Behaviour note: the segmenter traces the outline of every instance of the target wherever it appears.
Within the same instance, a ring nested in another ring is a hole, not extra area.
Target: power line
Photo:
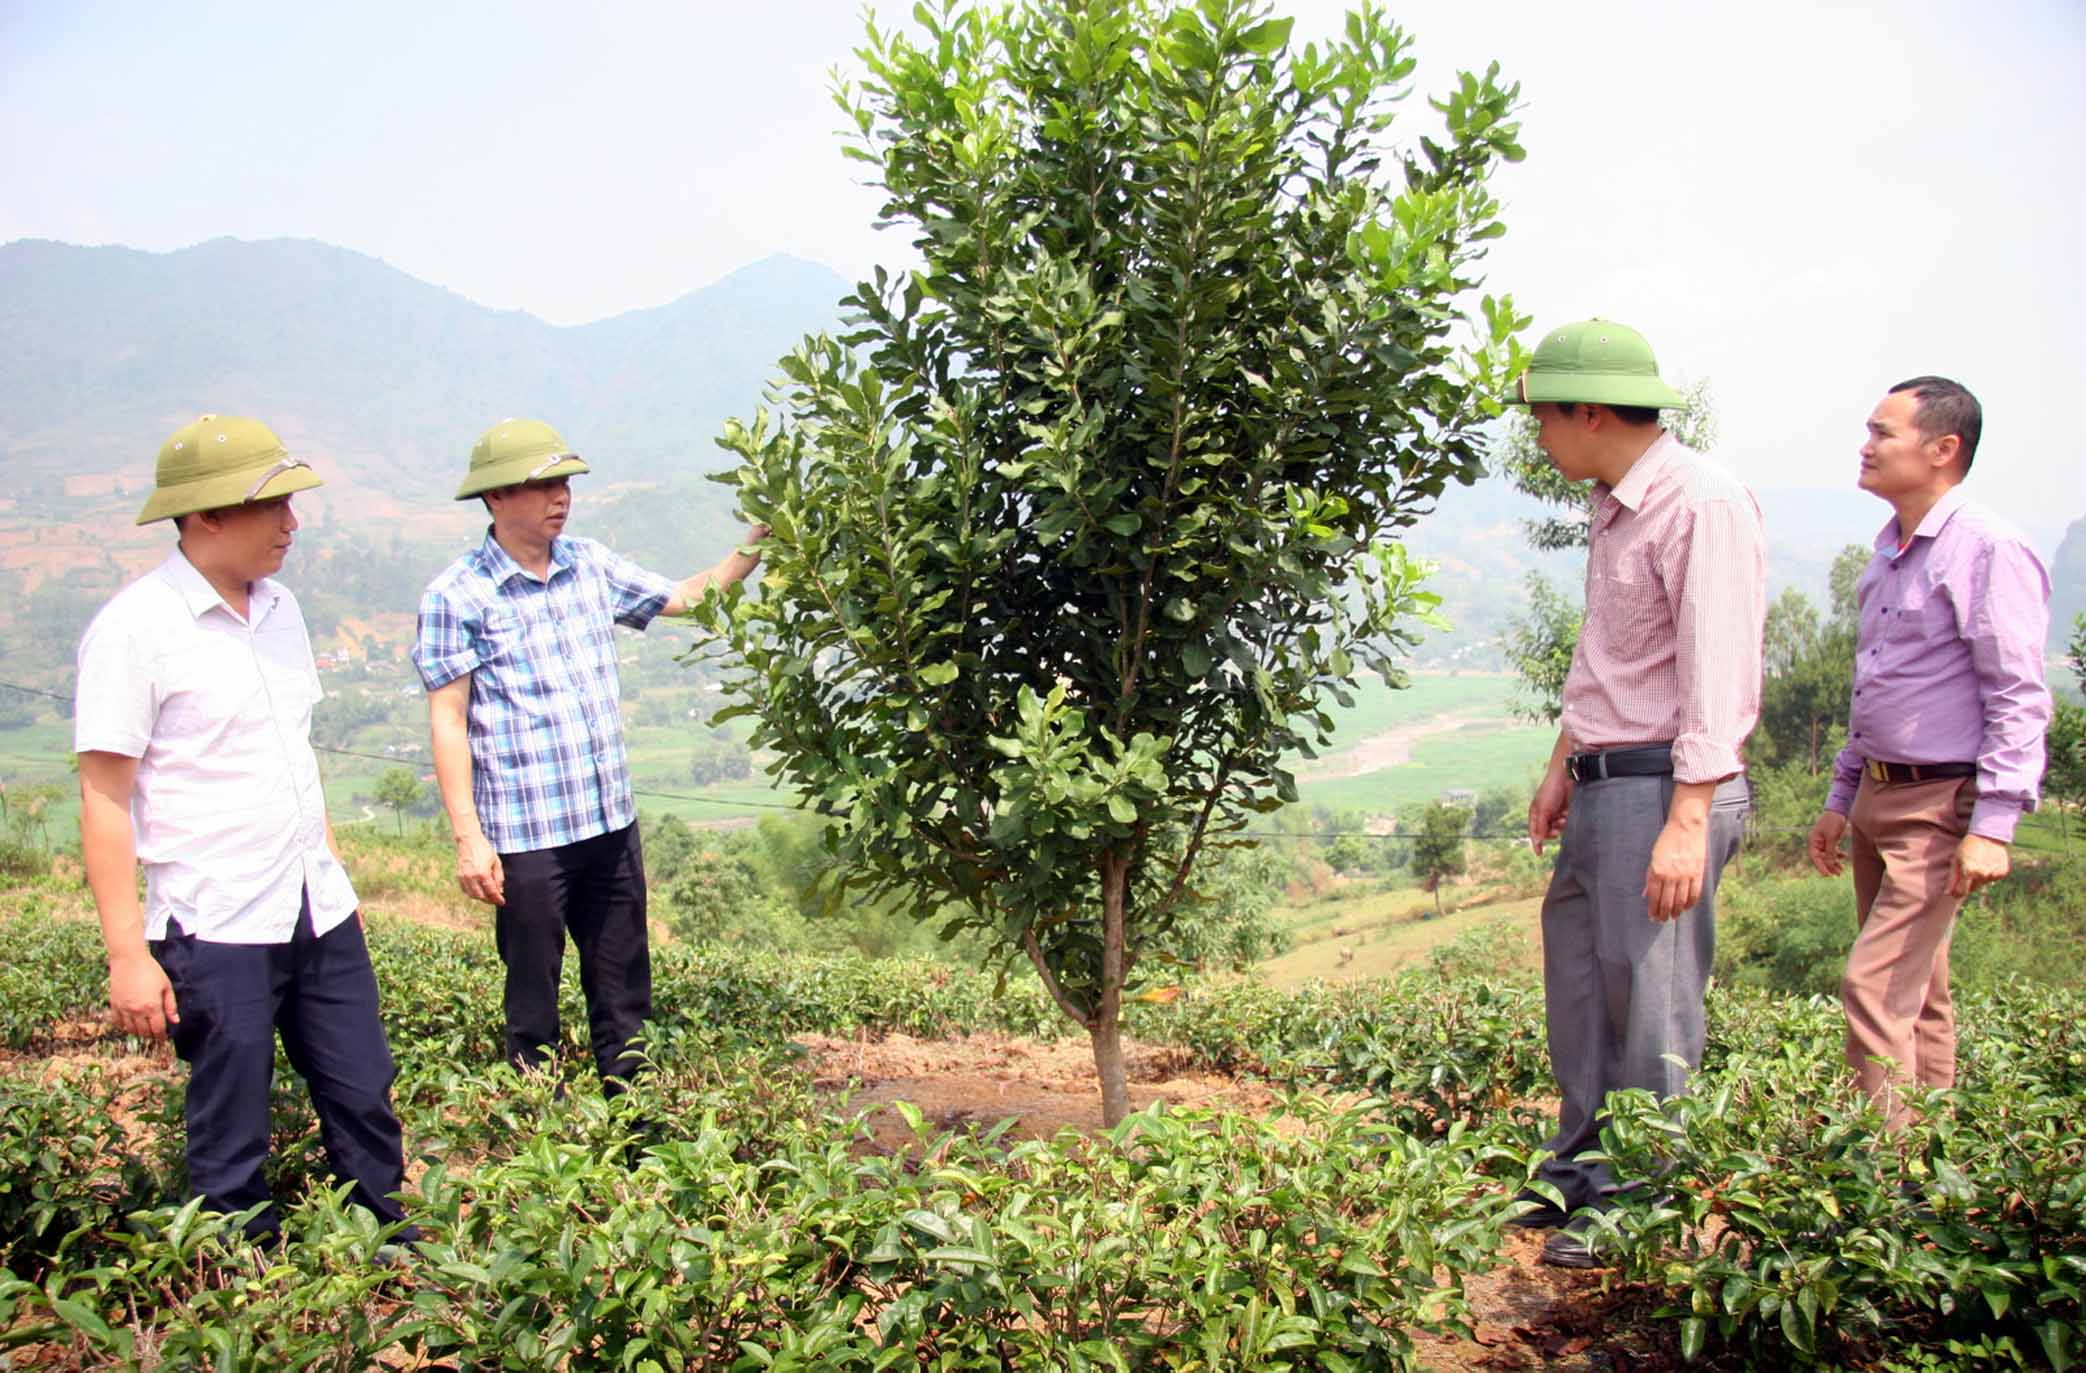
[[[5,687],[29,694],[43,697],[70,705],[73,701],[72,697],[42,689],[11,682],[0,681],[0,687]]]
[[[785,810],[799,809],[789,804],[748,800],[734,800],[634,788],[635,795],[651,798],[742,809],[747,808]],[[432,766],[431,759],[418,754],[376,754],[313,742],[310,746],[317,752],[397,765]],[[0,681],[0,686],[70,705],[74,698],[59,693],[8,681]]]
[[[1321,841],[1346,838],[1386,841],[1415,841],[1419,836],[1413,833],[1374,833],[1366,831],[1302,832],[1234,831],[1238,837],[1265,840]],[[633,795],[698,804],[800,812],[804,808],[786,803],[726,799],[633,788]],[[311,745],[316,751],[382,763],[432,765],[425,756],[404,754],[380,755],[315,743]],[[1515,831],[1470,831],[1461,836],[1469,840],[1501,840],[1526,842],[1529,837],[1525,830]],[[2,680],[0,686],[71,705],[72,698],[59,693]],[[1754,826],[1749,832],[1756,834],[1809,834],[1808,826]]]

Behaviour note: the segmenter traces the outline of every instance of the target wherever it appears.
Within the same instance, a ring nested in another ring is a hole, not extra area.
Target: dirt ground
[[[810,1035],[795,1038],[807,1051],[816,1086],[855,1109],[875,1108],[869,1119],[873,1149],[894,1150],[912,1139],[911,1130],[890,1103],[906,1100],[919,1109],[930,1128],[989,1127],[1011,1116],[1016,1122],[1005,1138],[1047,1138],[1067,1127],[1089,1133],[1101,1130],[1101,1115],[1089,1047],[1075,1038],[1051,1044],[986,1035],[931,1042],[897,1034],[879,1041]],[[1549,1268],[1539,1263],[1543,1234],[1509,1230],[1501,1268],[1466,1281],[1474,1318],[1475,1340],[1422,1335],[1416,1339],[1427,1366],[1448,1373],[1472,1371],[1651,1369],[1602,1329],[1609,1304],[1602,1275]],[[1140,1109],[1161,1098],[1170,1105],[1204,1105],[1260,1115],[1279,1099],[1264,1083],[1191,1071],[1181,1050],[1132,1044],[1125,1044],[1132,1106]]]

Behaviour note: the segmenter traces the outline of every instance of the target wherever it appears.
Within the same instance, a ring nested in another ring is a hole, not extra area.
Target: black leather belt
[[[1577,784],[1621,777],[1670,775],[1673,769],[1670,745],[1652,745],[1568,755],[1565,761],[1566,774]]]
[[[1976,776],[1977,764],[1964,762],[1929,764],[1909,764],[1872,760],[1864,760],[1863,771],[1878,782],[1904,784],[1946,779],[1956,779]]]

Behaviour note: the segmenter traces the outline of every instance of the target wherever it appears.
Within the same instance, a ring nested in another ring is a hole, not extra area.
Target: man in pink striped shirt
[[[1658,411],[1683,401],[1660,377],[1650,346],[1636,330],[1598,318],[1563,327],[1544,338],[1519,386],[1539,426],[1538,444],[1565,478],[1594,481],[1583,625],[1563,694],[1563,727],[1529,811],[1531,843],[1562,838],[1542,914],[1548,1037],[1561,1097],[1559,1125],[1538,1178],[1549,1190],[1524,1192],[1523,1226],[1557,1229],[1543,1247],[1546,1263],[1594,1267],[1592,1211],[1607,1209],[1619,1186],[1597,1153],[1600,1116],[1608,1093],[1632,1087],[1675,1096],[1704,1049],[1704,997],[1713,957],[1715,888],[1722,869],[1737,850],[1749,797],[1739,750],[1758,719],[1765,598],[1764,536],[1756,501],[1729,473],[1682,445],[1658,425]]]

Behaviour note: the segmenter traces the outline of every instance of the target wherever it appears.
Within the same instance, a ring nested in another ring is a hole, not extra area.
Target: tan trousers
[[[1883,1104],[1893,1129],[1903,1124],[1909,1112],[1889,1084],[1908,1077],[1931,1087],[1951,1087],[1955,1077],[1956,1024],[1948,983],[1948,956],[1953,924],[1962,901],[1948,892],[1955,849],[1968,828],[1977,790],[1974,777],[1902,784],[1880,783],[1865,774],[1850,813],[1850,845],[1859,927],[1847,964],[1841,991],[1847,1023],[1846,1055],[1859,1087]]]

